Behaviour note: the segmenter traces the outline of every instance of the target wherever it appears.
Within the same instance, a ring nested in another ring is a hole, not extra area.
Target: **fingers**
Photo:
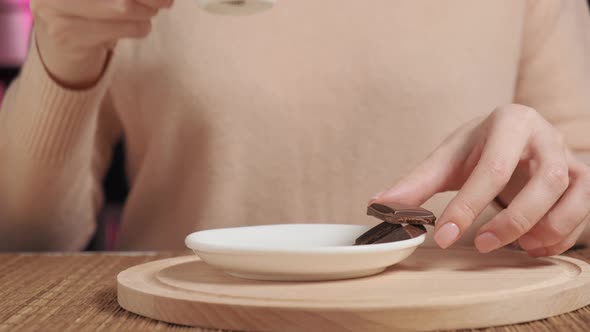
[[[543,247],[528,251],[527,251],[530,256],[537,257],[558,255],[570,249],[575,245],[577,240],[584,231],[588,226],[590,222],[590,218],[586,218],[586,219],[577,225],[573,232],[566,236],[563,240],[558,243],[548,247]]]
[[[36,20],[41,23],[38,28],[53,39],[52,40],[65,49],[85,49],[89,47],[98,48],[104,43],[104,47],[110,49],[119,38],[138,38],[146,36],[151,30],[151,18],[161,9],[172,5],[172,0],[79,0],[75,1],[65,0],[34,0],[30,5],[35,8]]]
[[[156,9],[170,8],[173,4],[173,0],[135,0],[139,3],[151,8]]]
[[[70,16],[106,20],[144,20],[152,18],[157,13],[159,9],[165,8],[166,1],[148,0],[141,0],[141,2],[137,0],[104,0],[100,1],[94,0],[79,0],[75,1],[67,0],[36,0],[39,8],[51,8],[63,15]]]
[[[510,105],[494,112],[484,123],[471,131],[458,131],[441,145],[433,154],[390,189],[378,195],[373,201],[385,203],[389,201],[415,205],[421,205],[435,193],[461,186],[457,195],[448,205],[436,225],[434,240],[443,248],[450,246],[460,237],[498,194],[510,191],[506,184],[518,184],[520,191],[512,190],[510,195],[513,199],[507,208],[478,230],[475,243],[480,252],[489,252],[520,239],[519,244],[532,255],[558,254],[572,246],[585,228],[579,225],[588,223],[590,212],[590,168],[575,160],[568,150],[555,129],[532,109],[517,105]],[[517,167],[523,172],[514,174]],[[474,133],[484,133],[479,136]]]
[[[93,35],[96,40],[102,43],[107,47],[111,45],[113,40],[128,38],[142,38],[148,35],[151,31],[152,26],[151,21],[131,22],[106,22],[105,21],[93,21],[81,22],[78,26],[81,30]],[[94,46],[91,44],[87,46]]]
[[[565,191],[569,184],[568,167],[565,155],[565,149],[562,143],[554,137],[553,131],[548,130],[538,132],[532,139],[531,147],[539,166],[523,189],[518,193],[506,209],[502,211],[478,230],[478,234],[475,239],[475,245],[480,252],[486,253],[513,242],[529,231],[549,210],[559,199]]]
[[[64,50],[82,50],[95,48],[101,45],[110,49],[114,41],[123,38],[141,38],[146,36],[151,30],[151,21],[118,21],[90,20],[74,17],[54,17],[50,23],[41,18],[38,20],[39,28],[49,35],[55,43]],[[78,36],[88,36],[88,38],[75,38]],[[74,44],[70,43],[74,39],[78,41]]]
[[[551,251],[552,252],[559,248],[562,243],[572,234],[577,227],[587,219],[590,214],[590,179],[590,167],[575,161],[570,167],[571,173],[570,186],[555,206],[526,234],[519,239],[520,246],[525,250],[530,252],[534,252],[538,249],[558,247]]]
[[[437,192],[443,187],[445,178],[445,173],[449,171],[449,164],[442,161],[443,157],[433,154],[408,174],[401,179],[391,188],[376,195],[369,203],[379,202],[383,203],[388,202],[395,202],[404,204],[417,206],[421,205],[429,198]]]
[[[446,248],[453,244],[469,227],[490,202],[497,196],[508,182],[519,162],[522,154],[526,147],[530,133],[529,127],[525,125],[530,115],[530,110],[524,107],[520,109],[500,109],[494,112],[488,121],[488,134],[479,161],[458,193],[443,212],[436,226],[434,239],[440,247]]]
[[[421,163],[389,189],[379,193],[372,198],[368,203],[379,202],[385,203],[393,202],[411,205],[421,205],[433,195],[438,192],[448,190],[452,187],[452,181],[455,176],[453,173],[464,164],[464,160],[472,149],[475,141],[472,137],[477,131],[478,122],[473,121],[455,132],[446,140],[430,155]]]

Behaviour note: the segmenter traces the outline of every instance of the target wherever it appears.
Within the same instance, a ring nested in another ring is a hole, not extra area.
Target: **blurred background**
[[[1,101],[5,86],[17,75],[18,69],[23,61],[28,49],[28,38],[32,21],[29,11],[29,0],[0,0],[0,99]]]
[[[25,59],[29,46],[29,39],[32,23],[32,19],[29,9],[29,0],[0,0],[0,105],[5,90],[8,85],[17,75],[21,66]],[[88,250],[112,249],[116,237],[120,211],[128,192],[128,186],[125,175],[124,144],[120,141],[116,148],[112,164],[104,182],[106,205],[98,219],[98,228],[97,235],[89,245]]]

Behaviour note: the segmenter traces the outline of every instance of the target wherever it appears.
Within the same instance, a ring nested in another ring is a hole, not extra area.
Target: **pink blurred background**
[[[0,103],[2,103],[2,98],[5,87],[13,77],[24,60],[27,53],[29,42],[29,36],[31,29],[32,19],[29,10],[29,0],[0,0]]]
[[[0,65],[16,66],[21,64],[27,52],[29,36],[32,20],[29,10],[29,0],[0,0]]]
[[[4,88],[13,77],[24,60],[28,50],[29,36],[32,23],[32,19],[29,10],[29,0],[0,0],[0,104],[2,99]]]

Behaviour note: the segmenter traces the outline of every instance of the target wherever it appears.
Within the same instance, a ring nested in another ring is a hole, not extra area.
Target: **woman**
[[[392,201],[429,207],[440,215],[433,239],[445,249],[460,239],[473,239],[480,252],[488,252],[515,241],[532,256],[557,255],[573,245],[589,222],[590,177],[587,154],[590,149],[590,21],[584,0],[486,1],[374,1],[369,7],[364,1],[281,1],[272,10],[254,16],[231,17],[206,14],[192,1],[152,0],[32,0],[36,20],[35,39],[21,77],[11,86],[0,114],[0,156],[0,245],[2,249],[80,250],[95,232],[95,218],[101,206],[100,183],[110,160],[113,143],[125,138],[130,193],[122,218],[118,249],[181,249],[183,236],[194,230],[252,224],[321,221],[345,223],[375,222],[364,215],[367,196],[389,184],[396,183],[371,201]],[[459,190],[456,194],[431,197],[436,193]],[[492,207],[494,200],[506,205],[505,210]]]

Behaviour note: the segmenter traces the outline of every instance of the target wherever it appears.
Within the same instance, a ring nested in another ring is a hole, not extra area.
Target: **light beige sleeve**
[[[19,77],[9,88],[0,111],[0,250],[79,250],[84,248],[94,233],[96,216],[102,203],[101,179],[110,160],[112,144],[118,134],[118,125],[108,97],[108,88],[112,69],[108,69],[98,84],[89,90],[79,91],[69,90],[55,83],[47,73],[35,46],[32,46],[27,60]]]
[[[585,0],[530,0],[523,37],[524,43],[520,65],[515,102],[533,107],[562,132],[568,144],[580,159],[590,165],[590,16],[588,6]],[[579,241],[590,244],[590,227]]]
[[[530,0],[523,37],[524,43],[520,65],[515,102],[527,105],[536,109],[563,133],[569,145],[573,150],[582,154],[590,153],[590,14],[586,0]]]

